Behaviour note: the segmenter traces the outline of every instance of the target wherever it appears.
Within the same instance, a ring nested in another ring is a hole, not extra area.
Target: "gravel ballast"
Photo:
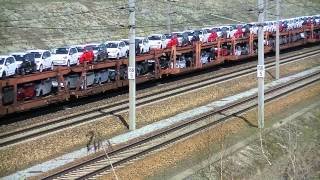
[[[214,128],[212,128],[205,132],[201,133],[158,152],[153,153],[142,159],[134,161],[123,168],[117,169],[116,173],[119,179],[168,179],[175,175],[176,171],[183,171],[202,161],[207,157],[208,153],[212,154],[219,153],[222,149],[226,149],[234,143],[236,143],[257,132],[257,128],[251,126],[256,126],[257,109],[256,108],[238,117],[231,120]],[[275,122],[279,122],[278,119],[286,118],[282,114],[283,112],[294,112],[302,106],[307,105],[303,102],[319,102],[320,83],[315,83],[315,84],[308,86],[301,90],[292,93],[275,101],[266,104],[265,108],[265,113],[266,127],[270,127]],[[101,179],[114,179],[112,173],[101,177]]]
[[[5,175],[38,163],[48,160],[79,148],[84,147],[89,140],[92,133],[98,138],[102,139],[106,139],[128,131],[119,118],[114,116],[100,121],[68,129],[36,140],[20,144],[0,150],[1,164],[0,174]],[[182,97],[175,97],[171,98],[167,101],[158,103],[150,106],[137,109],[137,125],[140,127],[174,115],[178,113],[207,103],[229,95],[249,89],[256,86],[255,75],[254,74],[224,83],[205,88],[199,91],[186,94]],[[295,73],[316,66],[320,64],[320,60],[313,58],[313,60],[303,61],[289,64],[282,66],[282,76]],[[120,114],[125,121],[127,121],[127,113]],[[271,77],[268,75],[266,82],[270,81]]]

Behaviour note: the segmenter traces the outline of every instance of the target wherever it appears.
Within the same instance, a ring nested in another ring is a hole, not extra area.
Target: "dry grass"
[[[0,17],[1,25],[0,36],[1,40],[0,53],[6,53],[12,51],[19,51],[32,48],[51,48],[60,46],[92,42],[100,42],[112,39],[128,38],[128,12],[126,0],[111,0],[105,1],[97,0],[88,2],[84,0],[72,1],[50,0],[52,1],[38,0],[27,0],[23,1],[17,0],[0,0],[1,6]],[[230,0],[226,1],[222,0],[211,1],[203,0],[183,0],[172,4],[172,23],[173,30],[176,31],[192,28],[197,28],[205,26],[212,26],[224,23],[235,23],[225,19],[216,17],[208,14],[213,13],[219,15],[245,22],[257,21],[257,13],[248,11],[249,9],[255,10],[256,4],[256,0]],[[137,35],[144,36],[154,33],[167,32],[167,9],[166,0],[140,0],[137,4],[136,18],[137,20]],[[290,0],[296,4],[283,3],[281,17],[292,17],[306,15],[317,14],[320,3],[313,0],[305,0],[301,2],[298,0]],[[275,19],[274,15],[274,4],[270,9],[269,19]],[[316,7],[306,9],[304,6],[309,7]],[[36,27],[34,28],[22,28],[23,27]]]
[[[171,171],[178,164],[185,161],[190,162],[194,155],[197,154],[205,153],[207,149],[211,149],[207,146],[215,146],[220,145],[219,139],[223,139],[233,134],[238,133],[244,128],[249,128],[248,124],[239,118],[235,118],[225,123],[220,129],[214,128],[195,136],[159,152],[149,155],[142,160],[138,160],[133,163],[128,165],[124,168],[121,168],[116,171],[119,179],[148,179],[156,174],[159,175],[159,172],[165,172],[167,170]],[[309,101],[318,96],[320,91],[320,83],[316,83],[311,87],[306,88],[302,91],[296,92],[266,105],[265,116],[267,121],[272,117],[279,114],[298,104],[304,101]],[[256,114],[257,110],[253,109],[242,117],[246,118],[251,124],[256,124]],[[113,179],[112,175],[106,175],[100,179]]]
[[[0,174],[3,175],[22,169],[34,164],[53,158],[81,147],[85,146],[89,139],[87,135],[92,131],[102,138],[106,139],[122,133],[127,132],[127,130],[117,117],[111,117],[104,120],[80,126],[44,137],[39,140],[21,144],[5,149],[0,150],[0,157],[1,163],[0,170]],[[190,93],[181,97],[174,97],[165,102],[161,102],[142,108],[138,108],[137,113],[137,123],[138,127],[146,125],[174,115],[180,112],[215,100],[233,94],[249,89],[256,86],[255,75],[244,77],[221,84],[209,87],[196,92]],[[319,65],[319,60],[311,60],[291,64],[283,66],[282,75],[299,72],[314,66]],[[127,112],[120,115],[127,121]],[[266,79],[270,80],[272,78],[269,77]]]

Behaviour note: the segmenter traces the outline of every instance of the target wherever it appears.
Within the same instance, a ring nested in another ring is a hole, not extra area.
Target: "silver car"
[[[39,97],[47,95],[51,93],[53,84],[52,85],[52,80],[49,78],[45,80],[41,80],[41,82],[37,83],[35,86],[36,92],[36,96]]]

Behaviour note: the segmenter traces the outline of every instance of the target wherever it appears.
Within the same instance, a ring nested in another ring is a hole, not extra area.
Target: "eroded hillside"
[[[0,24],[1,28],[0,33],[1,44],[0,53],[2,54],[14,51],[19,51],[32,48],[50,48],[58,46],[84,43],[91,42],[100,42],[111,39],[126,38],[128,33],[128,15],[127,0],[100,0],[90,1],[80,0],[76,1],[66,0],[23,0],[0,0],[1,4],[0,11]],[[220,17],[227,17],[241,22],[256,21],[256,0],[176,0],[169,5],[167,4],[167,0],[138,0],[136,13],[137,23],[137,35],[145,36],[153,32],[167,32],[167,23],[169,8],[171,13],[172,25],[173,30],[181,30],[200,27],[207,25],[215,25],[221,23],[235,23]],[[319,14],[320,4],[319,0],[283,0],[282,15],[285,17],[290,17],[304,15]],[[269,5],[268,19],[274,19],[274,14],[275,2],[271,1]]]

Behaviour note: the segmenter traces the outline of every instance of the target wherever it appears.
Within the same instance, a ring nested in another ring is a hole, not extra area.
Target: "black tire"
[[[6,77],[6,72],[3,72],[2,75],[2,79],[5,79]]]
[[[25,69],[22,68],[20,71],[21,76],[22,75],[23,75],[27,74],[25,73]]]
[[[39,68],[39,72],[43,72],[43,65],[41,64]]]
[[[34,66],[32,70],[32,72],[36,72],[37,70],[36,66]]]

